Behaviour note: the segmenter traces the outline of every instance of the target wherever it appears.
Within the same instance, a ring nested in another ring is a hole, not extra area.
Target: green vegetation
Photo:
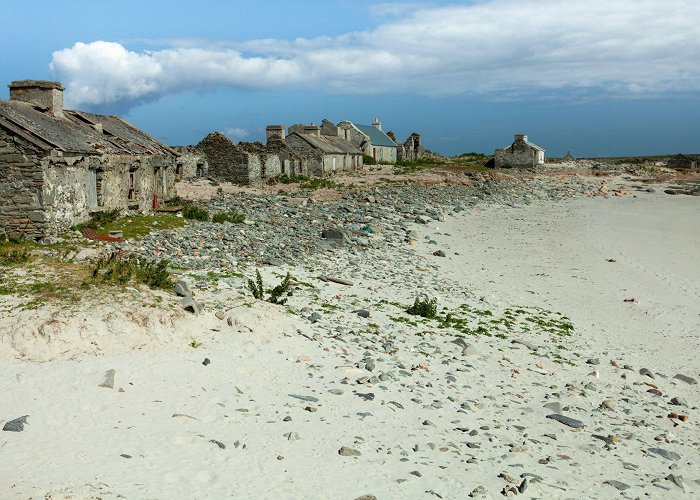
[[[188,205],[183,208],[182,213],[183,218],[190,220],[196,220],[205,222],[209,221],[210,216],[208,211],[202,208],[195,205]]]
[[[105,211],[93,212],[90,213],[91,218],[87,222],[76,225],[77,229],[87,228],[96,230],[116,221],[119,217],[121,213],[121,209],[114,209]]]
[[[104,225],[101,230],[107,233],[110,231],[122,231],[124,239],[139,239],[149,234],[155,230],[164,230],[178,228],[184,226],[185,222],[182,218],[170,213],[163,214],[141,215],[130,215],[121,217],[110,223]]]
[[[0,266],[15,266],[27,263],[31,260],[31,255],[25,248],[4,250],[0,248]]]
[[[280,284],[268,291],[270,295],[267,301],[274,304],[284,305],[288,300],[285,298],[280,298],[284,295],[292,288],[292,277],[289,272],[285,276]],[[265,291],[262,278],[258,269],[256,272],[256,280],[248,279],[248,287],[256,300],[263,300]]]
[[[423,158],[425,159],[420,159],[409,161],[404,160],[398,161],[394,164],[394,173],[398,175],[399,174],[404,174],[413,173],[421,169],[432,167],[444,163],[438,160],[427,158]]]
[[[279,178],[279,182],[283,184],[299,183],[308,181],[309,177],[301,175],[291,174],[292,175],[285,174]]]
[[[363,164],[366,165],[377,165],[377,161],[371,156],[367,155],[363,155]]]
[[[228,222],[232,224],[237,224],[241,223],[245,221],[245,215],[240,213],[235,210],[230,211],[225,213],[221,213],[215,214],[212,218],[212,222],[217,223],[221,223]]]
[[[408,314],[420,316],[426,318],[434,318],[437,314],[437,298],[429,299],[426,297],[421,297],[423,298],[416,297],[413,305],[405,310]]]
[[[309,189],[313,190],[327,188],[337,188],[338,186],[335,182],[327,178],[323,177],[317,177],[308,181],[300,183],[298,188],[305,189]]]
[[[92,273],[92,280],[97,283],[124,285],[130,282],[142,283],[153,289],[171,290],[174,285],[172,278],[167,270],[168,260],[152,261],[134,256],[124,257],[114,252],[110,256],[98,259]]]

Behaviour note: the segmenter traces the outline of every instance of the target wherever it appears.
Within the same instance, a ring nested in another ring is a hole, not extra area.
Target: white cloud
[[[562,89],[597,89],[617,95],[648,96],[670,91],[700,91],[700,3],[695,0],[591,0],[584,2],[557,0],[485,0],[474,4],[433,7],[415,5],[413,10],[399,9],[400,15],[370,30],[333,37],[287,40],[272,39],[193,45],[193,41],[158,50],[136,53],[115,42],[98,41],[78,44],[55,52],[50,67],[68,88],[66,98],[70,106],[127,104],[185,90],[224,87],[259,89],[305,88],[336,93],[370,93],[405,92],[436,96],[501,92],[507,95]],[[386,5],[383,10],[391,12],[395,5]]]
[[[242,140],[248,137],[250,134],[248,130],[242,128],[228,127],[223,130],[223,134],[233,140],[238,141]]]

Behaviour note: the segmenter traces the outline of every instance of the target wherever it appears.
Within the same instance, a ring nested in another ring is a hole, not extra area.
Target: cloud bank
[[[66,99],[71,106],[131,105],[181,91],[227,87],[243,89],[307,89],[339,94],[402,92],[428,96],[479,94],[516,96],[536,92],[559,92],[565,89],[591,90],[618,96],[651,96],[671,92],[700,91],[700,3],[695,0],[591,0],[584,2],[553,0],[485,0],[474,4],[401,9],[399,15],[369,30],[333,37],[287,40],[273,39],[204,44],[198,46],[178,45],[155,51],[135,52],[114,41],[81,42],[53,53],[50,68],[68,89]]]

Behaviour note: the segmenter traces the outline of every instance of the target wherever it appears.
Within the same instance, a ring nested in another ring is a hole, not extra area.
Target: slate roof
[[[352,154],[361,155],[362,151],[357,147],[349,142],[337,136],[324,136],[326,135],[317,136],[308,134],[294,133],[293,134],[301,138],[315,148],[326,154]]]
[[[397,147],[397,144],[382,131],[372,126],[354,124],[361,132],[370,138],[370,141],[373,146],[390,147]]]
[[[35,108],[32,104],[19,101],[0,100],[0,125],[31,142],[44,151],[55,149],[68,153],[91,155],[101,155],[106,153],[125,154],[146,154],[159,156],[178,155],[175,151],[144,132],[115,116],[97,115],[85,112],[64,110],[64,118],[58,118],[42,112]],[[98,132],[96,125],[102,125],[102,133]]]

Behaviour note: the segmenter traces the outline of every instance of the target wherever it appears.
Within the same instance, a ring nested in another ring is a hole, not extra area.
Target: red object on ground
[[[123,238],[107,236],[98,234],[95,230],[88,228],[82,228],[81,231],[84,237],[88,239],[101,241],[114,242],[119,242],[124,241]]]
[[[154,192],[152,204],[153,204],[153,206],[154,211],[157,207],[157,196]]]

